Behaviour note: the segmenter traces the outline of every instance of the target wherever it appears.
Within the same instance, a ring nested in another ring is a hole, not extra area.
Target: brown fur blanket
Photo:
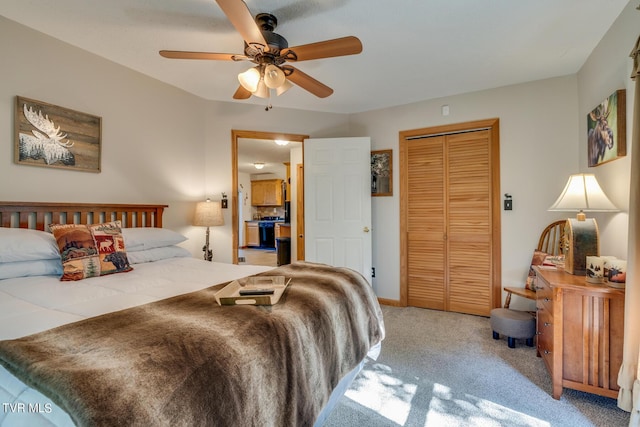
[[[273,306],[218,306],[213,297],[223,284],[199,291],[73,323],[19,339],[0,342],[0,363],[20,379],[49,397],[69,413],[76,424],[86,426],[311,426],[337,383],[365,357],[369,349],[384,338],[384,326],[381,311],[374,293],[364,278],[352,270],[308,263],[294,263],[261,274],[291,277],[292,281],[279,303]]]

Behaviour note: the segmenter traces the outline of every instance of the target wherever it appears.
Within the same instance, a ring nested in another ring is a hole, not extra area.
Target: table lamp
[[[565,272],[576,275],[586,275],[586,256],[600,256],[598,227],[595,218],[586,218],[585,212],[617,212],[618,210],[604,193],[593,174],[572,174],[569,179],[564,189],[558,198],[548,210],[553,211],[564,211],[577,212],[576,218],[568,218],[565,228],[564,252],[565,256]]]
[[[209,198],[204,202],[197,202],[193,223],[194,226],[206,226],[206,242],[203,247],[204,255],[204,259],[211,262],[213,257],[212,252],[209,248],[209,241],[210,231],[209,227],[224,225],[224,219],[222,215],[221,204],[218,202],[212,202]]]

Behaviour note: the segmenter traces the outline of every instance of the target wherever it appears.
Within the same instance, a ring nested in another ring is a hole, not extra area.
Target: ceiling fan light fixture
[[[253,92],[253,96],[254,95],[261,98],[269,98],[270,96],[270,91],[269,87],[265,84],[264,79],[259,79],[261,80],[258,82],[257,89]]]
[[[261,81],[261,77],[260,72],[257,67],[253,67],[238,75],[238,79],[242,87],[251,92],[255,92],[258,88],[259,82]]]
[[[280,146],[285,146],[289,144],[289,141],[285,140],[281,140],[277,139],[276,138],[275,143]]]
[[[255,168],[259,170],[264,168],[265,164],[262,162],[256,162],[253,164]]]
[[[248,60],[257,66],[237,75],[240,85],[233,94],[233,99],[242,100],[250,98],[252,94],[264,98],[270,98],[270,89],[276,89],[277,95],[281,95],[291,87],[289,80],[306,91],[320,98],[325,98],[333,93],[333,89],[286,63],[345,56],[362,53],[362,43],[356,36],[348,36],[290,47],[286,39],[273,31],[277,27],[278,21],[274,15],[267,13],[260,13],[254,17],[244,0],[216,0],[219,6],[232,24],[244,39],[244,54],[160,50],[161,57],[173,59],[188,59],[230,61],[239,61]],[[270,103],[266,109],[271,109]]]
[[[278,87],[276,89],[276,95],[279,96],[284,93],[292,87],[293,85],[292,83],[285,79],[284,83]]]
[[[265,67],[264,76],[264,81],[268,88],[274,89],[280,87],[286,80],[284,72],[278,67],[272,64],[270,64]]]

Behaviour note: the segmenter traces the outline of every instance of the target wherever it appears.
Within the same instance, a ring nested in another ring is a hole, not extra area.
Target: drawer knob
[[[546,354],[551,354],[551,351],[547,350],[544,350],[543,353]]]
[[[546,297],[544,299],[545,302],[549,302],[550,300],[550,298]]]
[[[551,326],[551,323],[549,322],[544,322],[544,326],[547,327]]]

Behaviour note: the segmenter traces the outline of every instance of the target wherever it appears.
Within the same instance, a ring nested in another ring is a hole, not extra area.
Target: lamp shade
[[[260,79],[257,85],[257,89],[253,92],[253,96],[254,95],[261,98],[269,98],[270,96],[270,90],[268,86],[265,83],[264,79]]]
[[[220,202],[214,202],[208,199],[206,201],[197,203],[193,223],[194,226],[217,226],[224,225],[224,219],[222,213]]]
[[[259,81],[261,80],[261,76],[260,72],[257,67],[253,67],[242,73],[238,74],[238,79],[242,87],[252,93],[257,90]]]
[[[615,206],[604,193],[593,174],[575,174],[570,176],[568,181],[564,189],[558,198],[548,210],[550,211],[589,212],[617,212],[618,210]]]
[[[264,76],[264,80],[267,87],[274,89],[280,87],[286,80],[285,74],[280,68],[272,64],[270,64],[265,67]]]
[[[285,80],[280,86],[276,88],[276,95],[279,96],[286,92],[288,90],[293,86],[288,80]]]

